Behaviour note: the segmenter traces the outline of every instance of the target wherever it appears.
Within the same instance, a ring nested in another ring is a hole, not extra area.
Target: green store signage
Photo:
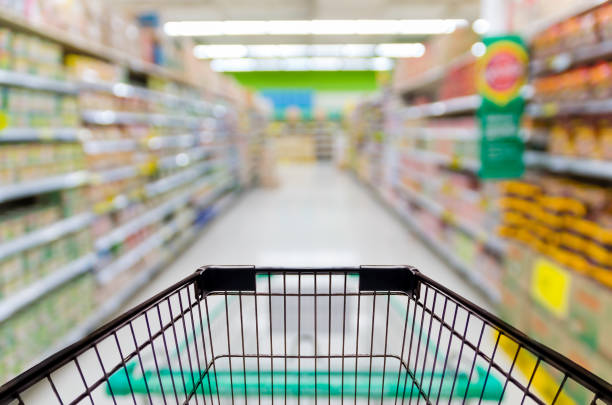
[[[503,179],[520,177],[524,171],[523,154],[524,146],[519,134],[520,124],[525,102],[521,94],[521,90],[527,79],[528,56],[525,45],[519,36],[509,35],[485,38],[486,52],[477,62],[477,89],[482,98],[482,102],[477,114],[481,130],[480,154],[481,162],[479,176],[484,179]]]

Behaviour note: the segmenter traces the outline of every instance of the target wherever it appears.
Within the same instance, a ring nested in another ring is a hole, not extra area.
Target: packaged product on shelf
[[[550,133],[549,148],[550,153],[560,155],[565,155],[570,156],[574,155],[574,147],[573,140],[571,136],[571,132],[567,124],[560,122],[556,122],[551,129]]]
[[[113,83],[120,82],[123,76],[119,66],[101,61],[97,59],[81,55],[70,54],[65,57],[65,63],[67,68],[67,72],[70,77],[75,80],[92,81],[99,81]]]
[[[589,12],[582,15],[571,18],[567,20],[561,25],[563,46],[567,49],[574,49],[581,46],[591,45],[597,42],[596,21],[594,13]]]
[[[574,148],[577,156],[586,158],[599,159],[600,157],[600,153],[597,130],[593,121],[585,119],[577,120],[573,123],[574,141]]]
[[[12,60],[12,49],[11,51],[12,34],[11,30],[7,28],[0,28],[0,69],[7,70],[11,68]]]
[[[595,98],[602,99],[608,98],[612,96],[612,65],[608,62],[602,61],[594,65],[590,70],[590,85],[592,89],[592,94]]]
[[[600,155],[604,160],[612,160],[612,119],[600,119],[598,122],[599,146],[598,147]]]
[[[595,13],[597,24],[599,34],[603,40],[612,40],[612,5],[608,4],[604,4],[597,9],[596,8]]]
[[[88,274],[79,277],[43,297],[8,320],[0,324],[0,337],[3,343],[3,354],[0,358],[0,382],[5,382],[20,372],[57,341],[79,322],[83,320],[90,314],[94,307],[94,296],[95,282],[92,275]]]

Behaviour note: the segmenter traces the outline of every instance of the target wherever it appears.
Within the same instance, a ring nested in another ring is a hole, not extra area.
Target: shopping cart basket
[[[611,385],[554,351],[534,341],[486,311],[410,267],[372,266],[355,268],[291,269],[219,266],[201,268],[197,272],[112,321],[80,341],[55,354],[0,388],[0,403],[159,403],[234,404],[263,403],[353,404],[456,403],[563,404],[612,403]]]

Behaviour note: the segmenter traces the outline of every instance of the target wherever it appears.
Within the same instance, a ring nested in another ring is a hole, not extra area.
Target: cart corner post
[[[405,293],[416,300],[418,300],[420,295],[420,288],[421,284],[419,276],[419,271],[415,268],[411,266],[361,266],[359,273],[359,291],[401,291]]]
[[[195,291],[197,299],[202,299],[208,294],[213,291],[255,291],[256,287],[255,280],[255,266],[205,266],[197,270],[198,276],[195,283]]]

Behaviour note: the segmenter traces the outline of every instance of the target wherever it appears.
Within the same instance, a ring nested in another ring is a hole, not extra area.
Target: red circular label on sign
[[[485,77],[488,84],[494,91],[505,91],[510,89],[523,77],[523,65],[515,55],[509,52],[501,52],[492,57],[486,66],[485,71]]]

